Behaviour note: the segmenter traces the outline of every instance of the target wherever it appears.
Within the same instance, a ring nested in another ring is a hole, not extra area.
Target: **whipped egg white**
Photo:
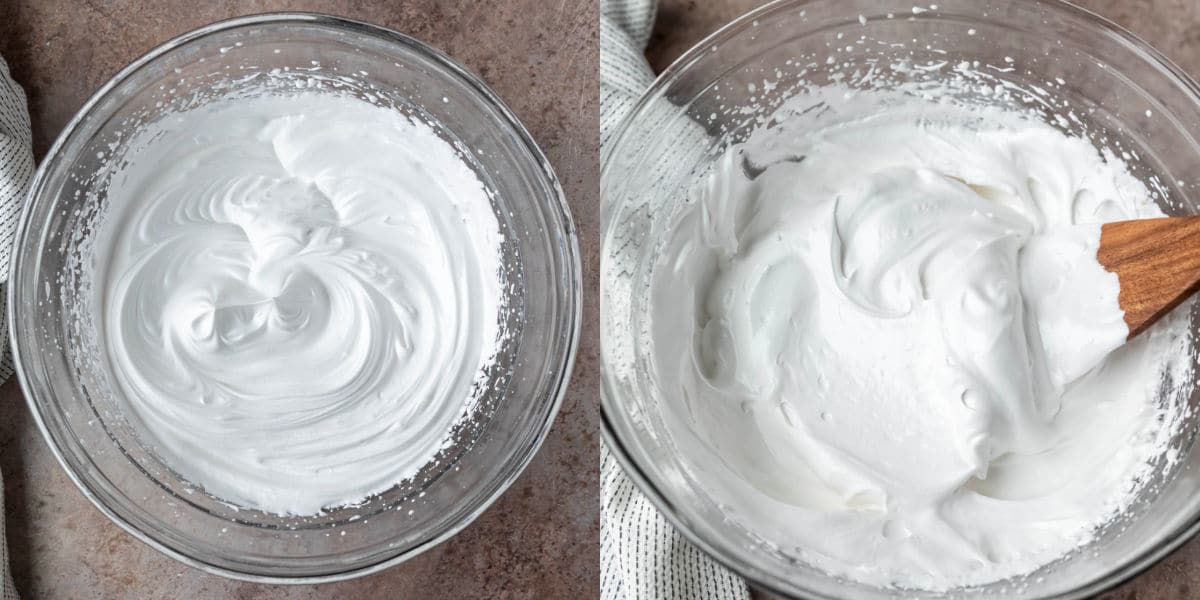
[[[970,108],[897,93],[854,91],[834,86],[801,93],[746,140],[727,149],[672,215],[649,272],[648,355],[667,422],[691,472],[732,519],[772,545],[832,573],[875,585],[938,589],[991,582],[1032,571],[1078,548],[1127,504],[1169,436],[1156,392],[1174,341],[1186,330],[1186,322],[1171,319],[1127,344],[1116,278],[1094,260],[1102,222],[1162,216],[1146,187],[1115,157],[1039,121],[997,108]]]
[[[458,151],[427,123],[353,97],[309,92],[224,100],[167,117],[138,133],[110,181],[108,210],[95,243],[94,291],[99,338],[132,420],[166,462],[188,480],[223,500],[273,513],[305,515],[364,499],[410,477],[437,455],[473,405],[473,388],[497,347],[502,299],[501,234],[486,188]]]

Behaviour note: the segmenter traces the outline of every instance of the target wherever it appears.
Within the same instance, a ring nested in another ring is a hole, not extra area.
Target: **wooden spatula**
[[[1107,271],[1117,273],[1120,286],[1118,300],[1129,330],[1128,339],[1141,333],[1195,292],[1200,289],[1200,217],[1169,217],[1107,223],[1102,226],[1097,258]]]

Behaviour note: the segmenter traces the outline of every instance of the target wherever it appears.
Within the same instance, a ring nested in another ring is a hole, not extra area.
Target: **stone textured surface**
[[[548,440],[517,484],[462,534],[409,562],[372,576],[338,584],[292,587],[245,584],[207,575],[164,557],[112,525],[70,484],[37,432],[14,380],[0,388],[0,468],[4,475],[8,532],[16,582],[25,599],[148,598],[342,598],[576,598],[596,596],[598,588],[598,444],[597,327],[598,135],[598,20],[595,0],[410,0],[403,2],[348,0],[289,2],[282,0],[160,0],[0,0],[0,52],[28,93],[33,118],[35,154],[42,156],[56,135],[90,93],[131,60],[174,35],[230,16],[277,10],[311,10],[353,17],[390,27],[436,45],[479,73],[512,107],[548,154],[567,192],[581,236],[586,286],[583,339],[570,392]]]
[[[1072,0],[1077,4],[1101,15],[1129,29],[1161,51],[1194,77],[1200,77],[1200,3],[1193,0]],[[659,13],[647,53],[648,59],[655,70],[660,71],[693,45],[729,21],[764,3],[760,0],[659,0]],[[1176,600],[1200,598],[1200,538],[1189,543],[1142,575],[1104,596],[1104,600]],[[774,596],[759,593],[756,598],[770,598]]]

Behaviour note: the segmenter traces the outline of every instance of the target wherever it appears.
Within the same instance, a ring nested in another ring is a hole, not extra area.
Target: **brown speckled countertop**
[[[374,575],[342,583],[293,587],[245,584],[202,573],[163,556],[111,524],[70,483],[35,429],[15,379],[0,387],[0,470],[4,475],[7,528],[14,579],[24,599],[157,598],[355,599],[360,598],[585,598],[598,594],[598,417],[596,264],[598,255],[598,16],[596,0],[410,0],[402,2],[355,0],[296,1],[274,0],[0,0],[0,52],[30,99],[36,156],[40,158],[75,111],[98,86],[131,60],[169,38],[210,22],[243,14],[283,10],[319,11],[364,20],[396,29],[441,48],[482,76],[515,111],[547,154],[564,186],[580,233],[585,279],[584,327],[571,388],[549,438],[518,482],[473,524],[451,540],[403,564]]]
[[[1162,52],[1194,77],[1200,77],[1200,3],[1195,0],[1072,0],[1076,4],[1101,15],[1127,28]],[[659,0],[658,16],[647,54],[653,68],[659,72],[688,49],[721,26],[764,2],[759,0]],[[1154,567],[1131,582],[1104,596],[1103,600],[1189,600],[1200,598],[1200,538],[1190,542]],[[756,598],[773,598],[766,594],[756,594]]]

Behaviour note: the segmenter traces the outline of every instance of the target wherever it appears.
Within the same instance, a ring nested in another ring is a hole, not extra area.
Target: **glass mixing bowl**
[[[39,427],[69,476],[97,507],[125,530],[168,555],[210,572],[248,580],[295,583],[346,579],[392,566],[454,535],[484,511],[518,476],[547,434],[564,393],[577,347],[581,315],[581,281],[577,239],[563,192],[547,160],[515,116],[485,84],[441,52],[396,32],[359,22],[313,14],[267,14],[216,23],[166,42],[121,71],[87,102],[58,138],[36,175],[14,247],[8,314],[17,373]],[[133,430],[120,411],[121,402],[91,341],[94,327],[81,293],[87,244],[106,205],[103,157],[120,159],[122,141],[139,126],[238,92],[272,70],[338,78],[343,92],[426,119],[459,150],[490,191],[504,237],[503,262],[507,278],[504,319],[512,335],[489,372],[476,417],[458,429],[448,448],[414,478],[360,504],[309,517],[286,517],[238,507],[208,495],[174,473]]]
[[[911,0],[781,0],[767,5],[731,23],[689,51],[664,72],[625,119],[602,158],[601,346],[603,434],[627,473],[658,508],[690,541],[755,584],[786,596],[814,598],[887,598],[897,593],[831,576],[804,563],[799,550],[745,529],[696,480],[663,418],[662,392],[649,365],[644,283],[668,214],[729,144],[740,140],[804,83],[872,87],[873,67],[903,62],[916,67],[889,75],[912,86],[934,85],[958,64],[978,62],[997,85],[1010,84],[1028,92],[1015,95],[1015,104],[1041,113],[1069,133],[1088,132],[1108,146],[1123,148],[1132,172],[1149,182],[1163,211],[1173,215],[1194,214],[1200,175],[1200,97],[1195,83],[1156,51],[1124,30],[1088,12],[1062,2],[947,0],[915,7]],[[1200,452],[1194,447],[1196,388],[1190,381],[1160,399],[1193,407],[1171,442],[1177,460],[1163,462],[1127,512],[1099,532],[1091,544],[1027,576],[944,594],[904,591],[904,597],[1088,598],[1139,573],[1189,539],[1200,526]],[[988,95],[954,97],[955,101],[989,104]],[[1199,331],[1196,309],[1190,313],[1193,336]],[[1053,119],[1065,111],[1073,118]]]

